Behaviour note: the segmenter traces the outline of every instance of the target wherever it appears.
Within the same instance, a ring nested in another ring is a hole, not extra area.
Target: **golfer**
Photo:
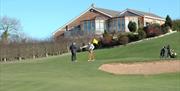
[[[87,61],[94,61],[94,51],[93,51],[95,47],[94,46],[92,43],[89,43],[88,46],[88,50],[89,60]]]
[[[70,47],[71,53],[72,54],[71,57],[71,61],[73,62],[77,62],[76,58],[76,54],[77,50],[76,44],[77,43],[73,42]]]
[[[87,43],[89,44],[82,47],[81,46],[81,50],[83,48],[87,48],[88,52],[88,61],[94,61],[95,60],[95,56],[94,51],[93,51],[95,47],[92,43]]]

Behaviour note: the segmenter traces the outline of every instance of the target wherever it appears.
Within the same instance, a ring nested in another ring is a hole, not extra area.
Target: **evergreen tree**
[[[165,23],[166,28],[168,25],[171,29],[172,27],[172,21],[169,15],[167,15]]]
[[[130,21],[128,25],[128,29],[132,32],[135,32],[137,30],[137,26],[135,22]]]

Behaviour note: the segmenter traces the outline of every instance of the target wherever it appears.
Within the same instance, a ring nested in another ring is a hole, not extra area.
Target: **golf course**
[[[130,64],[142,62],[144,63],[149,62],[153,62],[172,61],[177,60],[175,61],[180,61],[180,32],[175,33],[158,38],[149,40],[145,40],[141,42],[124,45],[118,46],[111,48],[101,49],[95,50],[96,58],[94,62],[88,62],[87,52],[81,52],[77,54],[77,58],[78,62],[71,62],[71,57],[70,53],[63,54],[58,56],[44,57],[46,58],[31,59],[19,61],[9,62],[0,62],[0,91],[180,91],[180,72],[174,72],[155,74],[143,75],[145,74],[114,74],[99,70],[99,67],[104,64],[119,63],[126,63]],[[161,59],[159,56],[160,49],[164,46],[168,45],[169,44],[172,49],[174,49],[177,54],[177,58],[173,58]]]

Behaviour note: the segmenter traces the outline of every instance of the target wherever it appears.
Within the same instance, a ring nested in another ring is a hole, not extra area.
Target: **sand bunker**
[[[116,74],[142,74],[146,75],[151,74],[169,73],[174,72],[180,72],[180,60],[175,60],[171,61],[165,61],[149,62],[141,62],[129,64],[121,63],[104,64],[103,65],[99,67],[99,71],[100,70],[111,73]]]

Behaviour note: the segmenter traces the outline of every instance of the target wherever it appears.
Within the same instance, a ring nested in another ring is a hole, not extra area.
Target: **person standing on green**
[[[170,45],[167,45],[167,56],[168,58],[171,57],[171,52]]]
[[[77,43],[73,42],[70,47],[71,55],[71,61],[73,62],[77,62],[76,58],[76,54],[77,50],[76,44]]]
[[[89,42],[88,45],[82,46],[84,47],[80,47],[81,49],[86,48],[87,48],[88,52],[88,61],[94,61],[95,59],[95,54],[93,50],[94,50],[95,46],[94,47],[93,43]]]

